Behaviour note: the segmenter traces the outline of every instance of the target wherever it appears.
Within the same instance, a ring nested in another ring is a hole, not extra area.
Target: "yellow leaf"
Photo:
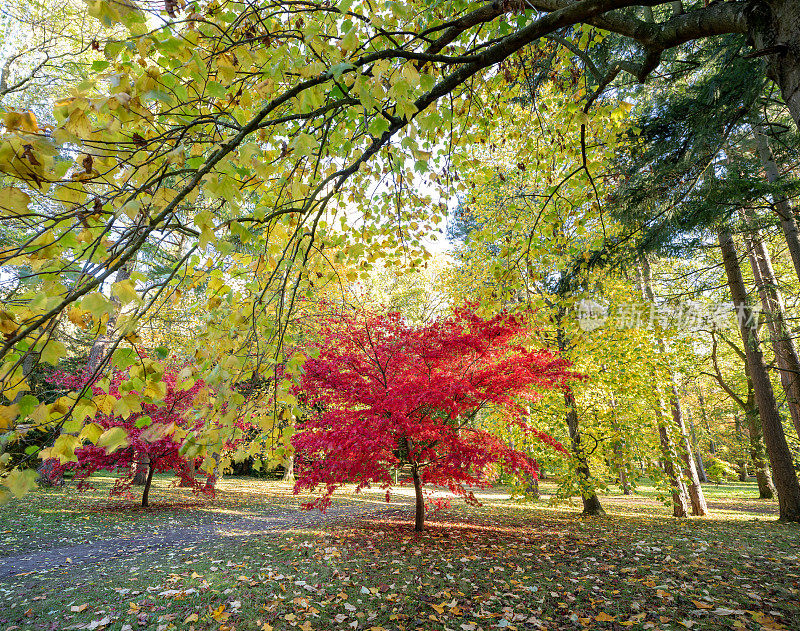
[[[715,607],[714,606],[708,603],[702,601],[692,600],[692,603],[699,609],[712,609]]]
[[[22,190],[12,187],[2,187],[0,190],[0,216],[5,217],[13,217],[27,214],[30,197]]]
[[[612,616],[611,616],[604,612],[600,612],[596,617],[595,615],[595,620],[599,622],[603,622],[614,621],[616,617]]]
[[[53,445],[48,452],[49,457],[54,458],[59,458],[61,465],[70,462],[77,462],[77,458],[74,450],[80,446],[80,438],[67,434],[61,434],[55,441]]]
[[[66,354],[66,348],[64,344],[55,340],[50,340],[41,351],[41,360],[52,365],[56,365]]]
[[[83,603],[85,604],[71,606],[70,609],[73,612],[78,612],[78,613],[82,612],[88,608],[88,603]]]
[[[7,429],[12,427],[14,421],[19,415],[19,407],[16,403],[8,406],[0,405],[0,429]]]
[[[96,406],[100,413],[104,415],[109,415],[113,412],[117,399],[111,395],[103,394],[97,396],[93,399]]]
[[[184,624],[188,624],[193,622],[197,622],[199,619],[198,615],[196,613],[192,613],[184,620]]]
[[[139,303],[141,300],[132,280],[127,279],[114,283],[112,286],[112,293],[117,296],[123,305],[132,302]]]
[[[30,469],[23,470],[15,469],[2,479],[2,484],[12,492],[15,496],[19,498],[23,496],[28,492],[36,488],[37,471]]]
[[[222,604],[215,610],[211,610],[211,614],[214,619],[218,621],[224,621],[229,617],[229,613],[225,612],[226,605]]]
[[[105,447],[107,455],[119,449],[129,445],[128,436],[126,430],[120,427],[114,427],[102,433],[97,442],[97,446],[101,447]]]
[[[89,423],[82,429],[78,437],[83,440],[87,440],[91,443],[96,444],[103,432],[103,428],[99,425],[95,423]]]

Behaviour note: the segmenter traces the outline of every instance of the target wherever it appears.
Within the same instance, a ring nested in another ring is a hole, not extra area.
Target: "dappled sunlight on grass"
[[[726,506],[707,518],[673,519],[654,489],[645,496],[602,495],[607,517],[580,518],[581,501],[549,505],[547,496],[555,486],[543,484],[544,499],[529,504],[509,499],[508,488],[481,491],[482,507],[454,500],[449,508],[429,513],[424,533],[413,532],[413,491],[406,486],[393,493],[389,511],[378,516],[353,517],[336,511],[310,519],[296,507],[309,496],[293,496],[291,485],[230,477],[222,482],[216,499],[198,498],[180,508],[185,489],[176,493],[160,480],[162,508],[139,512],[129,504],[110,502],[100,488],[79,502],[56,507],[70,496],[65,490],[34,493],[18,523],[55,544],[75,530],[109,536],[153,533],[154,529],[210,525],[211,538],[116,558],[108,563],[88,564],[0,581],[0,596],[7,608],[3,623],[26,628],[86,625],[110,615],[110,629],[167,627],[185,631],[229,628],[244,631],[311,629],[366,628],[399,629],[605,629],[789,629],[800,616],[800,562],[796,553],[797,527],[775,523],[772,503],[753,499],[753,486],[709,495],[709,500]],[[385,507],[385,492],[374,489],[355,494],[350,486],[335,498],[334,507]],[[13,528],[10,510],[0,509],[5,525]],[[264,523],[278,526],[277,531],[263,531]]]

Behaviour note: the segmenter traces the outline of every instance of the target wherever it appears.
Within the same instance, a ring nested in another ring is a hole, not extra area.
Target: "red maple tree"
[[[186,413],[192,407],[195,397],[204,384],[200,380],[187,390],[177,387],[179,366],[170,366],[162,377],[167,390],[162,400],[150,402],[141,397],[140,408],[125,417],[119,414],[98,412],[89,422],[96,423],[104,433],[117,427],[124,429],[127,435],[122,447],[110,451],[105,447],[87,443],[74,451],[76,461],[62,463],[57,459],[52,460],[46,470],[51,477],[60,478],[66,470],[73,470],[80,489],[87,488],[89,476],[100,470],[118,470],[124,472],[111,489],[111,495],[130,495],[136,466],[147,466],[147,471],[141,502],[142,506],[149,506],[149,493],[154,473],[174,471],[183,483],[191,485],[196,492],[213,492],[200,486],[193,476],[187,478],[191,463],[180,453],[181,441],[175,437],[189,430],[198,429],[198,423],[190,420]],[[56,371],[47,378],[52,383],[78,391],[88,384],[95,396],[107,392],[96,383],[89,384],[90,371],[84,369],[73,372]],[[114,370],[109,377],[107,394],[117,399],[122,398],[121,385],[129,378],[126,370]]]
[[[478,316],[472,306],[464,306],[452,315],[421,327],[412,327],[398,314],[359,313],[329,319],[322,326],[318,357],[305,362],[301,391],[312,412],[292,441],[300,461],[296,492],[324,487],[323,494],[305,507],[326,508],[334,491],[344,483],[356,483],[358,491],[375,483],[389,492],[393,484],[392,473],[398,467],[410,464],[416,498],[415,530],[422,531],[425,513],[423,483],[442,485],[469,501],[476,501],[468,486],[485,486],[483,475],[489,466],[500,462],[508,472],[537,477],[538,464],[526,454],[509,447],[492,434],[476,426],[477,412],[488,406],[500,407],[525,435],[533,436],[567,454],[558,442],[526,424],[521,400],[536,400],[542,391],[562,387],[578,374],[568,371],[569,362],[546,350],[525,350],[519,340],[529,331],[522,316],[503,313],[487,319]]]

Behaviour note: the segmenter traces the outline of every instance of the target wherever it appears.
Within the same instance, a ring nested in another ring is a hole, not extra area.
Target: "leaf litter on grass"
[[[587,520],[562,510],[497,501],[480,508],[457,505],[434,516],[427,531],[415,536],[408,514],[388,519],[356,520],[288,532],[230,539],[127,558],[76,577],[53,573],[37,578],[21,577],[0,586],[1,628],[148,629],[212,629],[216,631],[287,629],[447,629],[469,631],[484,629],[793,629],[800,618],[800,566],[795,550],[797,529],[767,520],[672,520],[658,507],[634,505],[631,511],[612,512],[606,519]]]

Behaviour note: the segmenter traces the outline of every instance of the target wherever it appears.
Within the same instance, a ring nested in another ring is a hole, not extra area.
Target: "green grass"
[[[666,507],[651,496],[603,496],[608,518],[578,518],[575,507],[514,503],[501,490],[482,494],[482,508],[459,503],[430,517],[427,531],[416,536],[411,529],[408,489],[396,498],[409,512],[382,520],[362,519],[296,532],[233,535],[212,543],[195,544],[122,558],[88,569],[60,568],[47,573],[16,577],[0,584],[0,629],[60,629],[89,625],[111,629],[212,629],[218,631],[280,629],[528,629],[759,629],[796,628],[800,617],[800,558],[796,549],[800,527],[776,523],[771,513],[749,511],[750,502],[769,510],[775,503],[754,501],[754,484],[745,484],[729,490],[708,489],[709,500],[731,506],[707,519],[672,519]],[[274,506],[287,510],[298,503],[285,485],[249,480],[226,480],[219,506],[155,511],[119,511],[127,528],[200,519],[182,514],[217,510],[217,516],[262,513]],[[58,506],[57,496],[49,491],[31,499],[31,506]],[[378,492],[360,497],[344,496],[343,502],[380,502]],[[107,499],[86,497],[80,510],[106,505]],[[228,496],[240,485],[247,498],[239,502]],[[92,512],[88,522],[100,521]]]

